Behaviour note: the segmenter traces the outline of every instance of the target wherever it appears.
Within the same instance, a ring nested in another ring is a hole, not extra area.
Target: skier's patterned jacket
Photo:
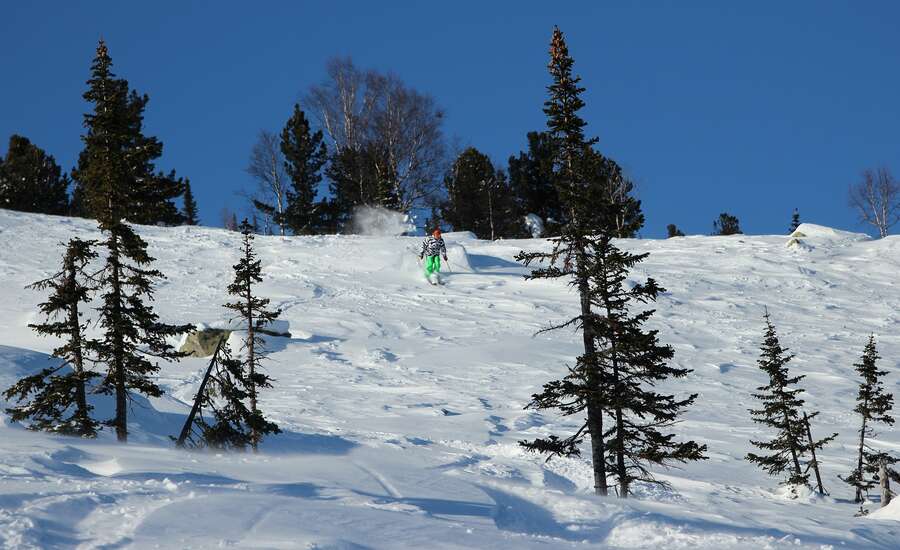
[[[442,255],[445,259],[447,254],[445,244],[443,238],[435,238],[432,236],[428,236],[423,242],[420,257],[429,256],[435,256]]]

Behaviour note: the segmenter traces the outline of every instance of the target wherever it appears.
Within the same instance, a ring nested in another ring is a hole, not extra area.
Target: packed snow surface
[[[881,513],[857,519],[849,488],[836,478],[850,472],[858,419],[852,412],[857,383],[852,369],[870,332],[877,335],[889,390],[900,396],[900,237],[873,240],[807,224],[800,228],[806,247],[787,247],[788,236],[694,237],[620,242],[626,250],[651,253],[632,278],[655,277],[665,288],[651,325],[676,352],[675,364],[694,370],[686,379],[664,384],[662,390],[700,395],[676,431],[709,445],[709,460],[676,470],[654,470],[672,490],[640,486],[633,500],[592,497],[592,472],[585,459],[545,459],[521,451],[518,440],[553,433],[569,433],[577,421],[523,408],[542,383],[562,376],[579,352],[579,335],[570,331],[534,333],[577,312],[577,298],[563,281],[526,281],[514,257],[519,250],[548,246],[541,240],[484,242],[465,235],[446,235],[451,268],[438,288],[425,284],[416,259],[420,239],[388,236],[259,237],[256,241],[266,280],[258,287],[282,312],[292,337],[273,338],[268,371],[278,382],[261,396],[261,407],[285,432],[265,440],[259,455],[178,451],[168,438],[178,433],[207,361],[198,357],[164,365],[158,378],[166,397],[133,402],[128,445],[116,445],[110,432],[93,442],[30,432],[4,418],[0,430],[0,541],[12,548],[482,548],[898,548],[900,532],[896,503]],[[749,420],[750,392],[766,381],[756,366],[765,306],[795,358],[793,372],[805,375],[808,404],[822,413],[813,427],[816,437],[839,431],[840,437],[820,454],[828,497],[787,498],[777,482],[743,459],[751,439],[768,436]],[[36,305],[46,296],[23,287],[56,271],[63,240],[99,236],[91,221],[0,212],[0,387],[47,365],[55,342],[38,337],[25,325],[38,320]],[[212,323],[227,319],[225,288],[237,259],[239,235],[214,228],[138,228],[168,279],[158,286],[155,305],[165,322]],[[883,429],[872,445],[900,454],[900,430]],[[111,416],[111,405],[98,399],[97,415]]]

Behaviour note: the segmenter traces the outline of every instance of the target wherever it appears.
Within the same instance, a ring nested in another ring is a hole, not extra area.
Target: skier
[[[441,235],[440,229],[435,229],[432,235],[427,237],[423,242],[421,251],[419,255],[420,260],[425,258],[425,275],[427,280],[432,284],[438,284],[440,280],[438,275],[441,265],[439,256],[442,256],[445,262],[448,261],[446,247]]]

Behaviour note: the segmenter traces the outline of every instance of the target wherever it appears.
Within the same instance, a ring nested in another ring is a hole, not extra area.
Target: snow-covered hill
[[[261,237],[256,240],[266,279],[260,290],[283,309],[293,337],[279,339],[268,368],[276,387],[261,395],[261,406],[285,432],[266,440],[259,455],[176,452],[167,437],[177,433],[207,361],[198,358],[163,366],[160,378],[168,396],[134,403],[131,444],[119,446],[108,433],[95,442],[30,433],[4,419],[0,434],[0,537],[8,547],[165,548],[246,547],[273,548],[769,548],[898,548],[900,531],[896,513],[855,519],[849,491],[836,477],[850,471],[857,420],[851,412],[856,387],[852,369],[870,332],[877,335],[890,390],[900,397],[900,237],[873,240],[807,224],[791,246],[786,236],[694,237],[623,242],[627,249],[652,252],[635,277],[651,275],[667,288],[652,322],[663,342],[675,346],[677,364],[694,369],[693,374],[665,389],[701,394],[677,430],[709,446],[709,461],[659,473],[675,490],[640,490],[640,498],[624,501],[591,497],[591,472],[584,460],[544,460],[520,451],[517,440],[570,429],[572,421],[522,408],[544,382],[560,376],[578,353],[578,335],[562,330],[534,337],[536,330],[574,314],[576,298],[562,282],[524,281],[514,253],[543,245],[541,241],[486,242],[450,233],[451,263],[446,286],[424,286],[412,252],[419,240],[396,237]],[[776,482],[742,459],[759,430],[749,419],[750,391],[764,381],[755,365],[766,305],[785,344],[795,352],[794,371],[805,376],[809,404],[823,412],[814,428],[820,437],[837,430],[841,435],[821,456],[829,499],[780,497]],[[44,365],[55,342],[39,338],[27,328],[43,295],[23,288],[57,269],[61,241],[97,235],[90,221],[0,212],[0,387]],[[238,235],[214,228],[140,228],[168,281],[158,287],[156,306],[165,322],[211,323],[227,320],[224,290],[236,258]],[[875,444],[900,454],[900,430],[884,430]]]

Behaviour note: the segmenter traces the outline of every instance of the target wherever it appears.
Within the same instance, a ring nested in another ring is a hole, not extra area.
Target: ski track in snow
[[[852,369],[870,332],[876,333],[890,391],[900,395],[900,237],[871,240],[806,224],[802,246],[787,247],[787,236],[695,237],[621,242],[626,249],[652,254],[631,276],[636,281],[650,275],[666,288],[651,324],[676,351],[675,364],[695,370],[684,380],[663,384],[662,390],[700,395],[676,431],[709,445],[709,460],[672,470],[654,470],[673,490],[639,487],[637,499],[594,498],[591,471],[585,459],[544,459],[521,451],[517,440],[572,430],[578,420],[522,408],[543,383],[562,375],[578,354],[578,334],[564,330],[535,335],[538,330],[575,314],[578,300],[563,282],[524,281],[525,270],[511,260],[519,250],[548,246],[541,240],[482,242],[463,234],[446,234],[453,271],[443,273],[445,286],[428,286],[412,254],[419,239],[357,236],[257,237],[265,278],[259,289],[290,323],[292,337],[270,339],[272,354],[267,366],[276,386],[260,395],[260,406],[285,432],[264,442],[260,455],[175,451],[168,437],[178,432],[208,360],[200,357],[163,365],[158,381],[168,392],[162,399],[137,399],[130,416],[131,443],[119,446],[110,432],[91,442],[25,431],[0,413],[0,542],[11,548],[570,548],[898,548],[900,514],[854,519],[849,489],[836,478],[850,471],[857,420],[851,411],[857,383]],[[841,434],[820,456],[830,497],[789,500],[779,496],[776,482],[744,460],[750,438],[764,435],[749,419],[750,392],[764,380],[755,366],[767,306],[784,344],[797,354],[791,368],[805,378],[808,405],[821,411],[814,435]],[[26,327],[44,296],[23,287],[57,270],[61,241],[98,236],[90,221],[0,211],[0,270],[5,284],[0,303],[0,387],[45,365],[55,342],[38,337]],[[225,287],[237,258],[238,234],[215,229],[139,227],[167,280],[157,288],[155,306],[163,321],[205,323],[227,320]],[[883,428],[874,444],[900,453],[900,431]],[[97,401],[97,416],[109,417],[109,404]]]

